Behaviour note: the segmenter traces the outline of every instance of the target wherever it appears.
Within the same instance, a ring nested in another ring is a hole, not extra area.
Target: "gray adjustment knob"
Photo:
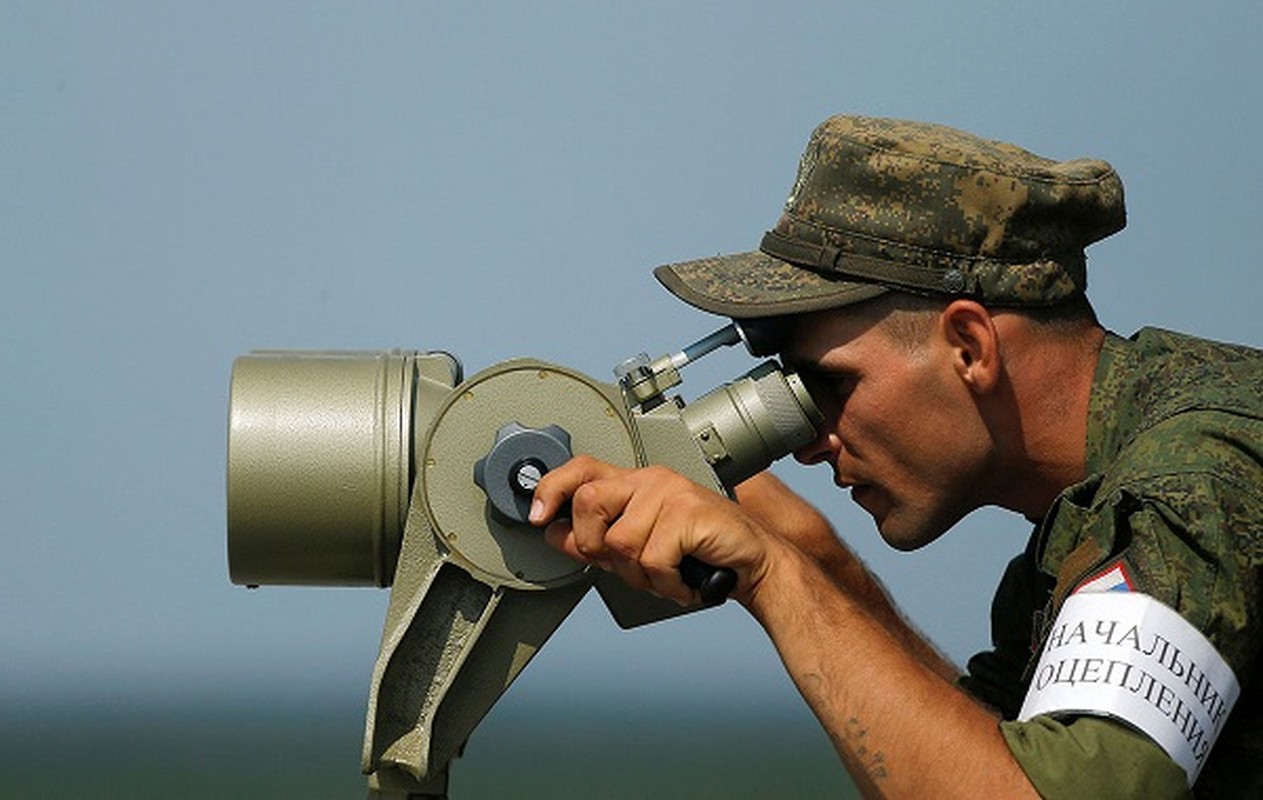
[[[528,428],[516,422],[509,422],[497,431],[492,448],[485,457],[476,462],[474,469],[474,481],[486,494],[495,510],[511,521],[526,523],[535,487],[544,474],[569,460],[572,456],[569,433],[555,424],[540,428]]]

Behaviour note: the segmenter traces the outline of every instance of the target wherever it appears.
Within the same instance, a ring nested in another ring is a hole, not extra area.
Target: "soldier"
[[[1187,796],[1190,792],[1263,797],[1263,718],[1256,674],[1261,628],[1259,565],[1263,557],[1263,353],[1148,328],[1125,340],[1102,329],[1085,297],[1085,246],[1124,227],[1123,189],[1115,170],[1098,159],[1057,162],[943,126],[840,115],[824,122],[811,137],[782,217],[754,252],[663,266],[655,274],[674,294],[701,309],[734,318],[791,317],[782,357],[799,372],[827,419],[818,439],[795,455],[805,463],[827,463],[892,546],[905,550],[923,547],[979,506],[1000,505],[1036,522],[1029,544],[1005,571],[992,610],[993,649],[973,657],[963,675],[903,620],[878,583],[815,511],[767,474],[745,483],[735,504],[658,467],[629,471],[579,457],[541,480],[531,515],[553,545],[576,558],[615,572],[630,584],[685,602],[694,599],[675,569],[685,554],[738,572],[737,598],[768,632],[792,678],[865,793],[895,796]],[[566,500],[574,519],[553,519]]]

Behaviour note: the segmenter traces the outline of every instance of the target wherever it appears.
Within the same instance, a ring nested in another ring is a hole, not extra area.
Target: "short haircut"
[[[937,316],[956,298],[940,296],[922,295],[898,291],[891,291],[862,304],[863,310],[879,320],[883,330],[894,342],[911,351],[919,349],[929,336]],[[1099,327],[1097,316],[1085,294],[1079,293],[1065,302],[1045,307],[1026,307],[1018,309],[990,308],[991,312],[1007,312],[1017,314],[1029,320],[1039,332],[1052,336],[1076,335],[1086,329]]]

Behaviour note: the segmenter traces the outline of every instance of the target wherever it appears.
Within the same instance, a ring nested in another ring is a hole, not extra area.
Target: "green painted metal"
[[[601,571],[591,571],[548,548],[539,530],[502,515],[475,481],[475,465],[492,450],[506,424],[537,431],[555,425],[573,450],[620,466],[664,465],[719,493],[813,438],[821,417],[797,377],[768,362],[689,405],[662,394],[680,379],[669,358],[654,361],[671,375],[638,374],[618,387],[564,367],[530,359],[502,362],[459,384],[459,364],[448,354],[395,350],[380,352],[260,351],[239,358],[234,366],[229,416],[228,541],[230,577],[237,584],[390,585],[391,593],[381,644],[372,676],[361,763],[372,797],[445,797],[448,766],[478,723],[594,583],[620,626],[631,627],[693,610],[631,589]]]

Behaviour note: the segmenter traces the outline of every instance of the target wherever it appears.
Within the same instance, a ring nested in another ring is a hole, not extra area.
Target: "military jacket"
[[[1143,733],[1110,718],[1094,716],[1037,716],[1023,723],[1016,720],[1043,645],[1065,598],[1085,580],[1111,565],[1121,565],[1136,590],[1160,600],[1199,630],[1233,669],[1242,691],[1192,789],[1199,796],[1263,797],[1263,691],[1258,674],[1263,625],[1260,567],[1263,562],[1263,351],[1220,344],[1155,329],[1144,329],[1128,340],[1108,335],[1096,373],[1089,406],[1085,480],[1065,490],[1038,524],[1024,553],[1009,563],[992,607],[993,649],[971,658],[961,686],[1002,713],[1001,730],[1017,761],[1043,796],[1180,797],[1189,795],[1186,773]]]

